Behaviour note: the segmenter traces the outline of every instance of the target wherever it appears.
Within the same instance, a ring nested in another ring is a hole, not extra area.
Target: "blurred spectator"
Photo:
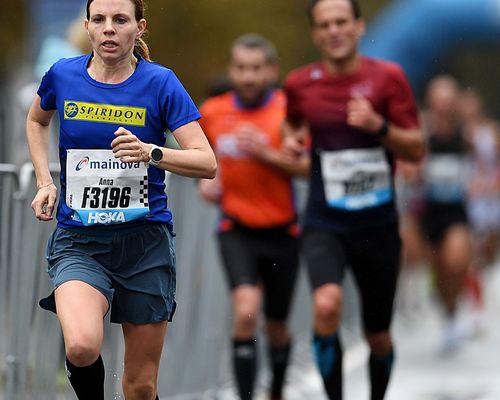
[[[62,58],[67,58],[91,52],[91,45],[84,24],[85,14],[79,14],[70,25],[64,37],[53,35],[45,37],[42,42],[37,59],[27,72],[25,77],[19,79],[12,88],[12,100],[5,106],[13,108],[6,111],[9,118],[9,137],[5,139],[5,147],[10,150],[5,155],[5,161],[19,165],[29,160],[29,155],[26,148],[25,127],[24,121],[43,75],[48,71],[52,64]],[[58,155],[57,140],[52,140],[49,144],[49,161],[58,162]],[[55,139],[58,133],[58,120],[51,127],[51,133]]]
[[[498,122],[492,119],[485,113],[482,100],[478,92],[473,89],[467,89],[461,94],[460,103],[460,110],[466,136],[472,151],[472,174],[469,189],[468,210],[473,230],[476,251],[475,265],[481,267],[491,263],[495,258],[497,240],[500,229],[500,132]]]
[[[425,206],[422,221],[423,229],[430,248],[429,256],[435,277],[435,283],[439,298],[443,306],[446,319],[446,324],[439,349],[444,353],[452,352],[462,343],[465,333],[457,316],[457,310],[467,274],[471,263],[472,253],[471,236],[466,209],[466,189],[468,172],[468,148],[459,116],[458,102],[460,91],[458,83],[451,76],[438,76],[429,83],[426,94],[426,111],[424,115],[424,128],[428,137],[428,152],[423,169]]]
[[[42,42],[39,54],[35,64],[34,70],[35,76],[37,80],[41,79],[48,70],[52,64],[62,58],[67,58],[77,56],[83,54],[90,53],[92,49],[88,36],[83,23],[85,17],[82,13],[73,21],[69,27],[65,38],[61,38],[60,36],[52,35],[47,36]]]
[[[396,163],[395,182],[397,197],[397,203],[400,223],[399,229],[402,242],[401,257],[401,267],[397,303],[398,310],[408,322],[419,320],[427,297],[426,272],[425,265],[427,261],[426,243],[422,233],[421,224],[424,203],[423,194],[423,163],[408,162],[400,159]]]
[[[415,267],[421,264],[425,258],[425,244],[422,237],[420,226],[423,204],[423,192],[422,169],[424,164],[397,160],[396,177],[398,211],[400,215],[400,230],[403,242],[402,253],[402,260],[404,266]]]

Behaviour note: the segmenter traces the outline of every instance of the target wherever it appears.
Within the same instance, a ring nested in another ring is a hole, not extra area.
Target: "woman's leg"
[[[55,297],[58,317],[62,328],[66,354],[66,366],[69,380],[78,398],[82,400],[89,399],[97,400],[104,399],[104,367],[100,354],[103,337],[103,318],[108,308],[108,301],[103,294],[88,284],[81,281],[68,281],[59,286],[55,292]]]
[[[167,321],[158,323],[139,325],[127,323],[122,325],[125,343],[125,350],[123,388],[126,400],[154,400],[157,393],[157,380],[162,350],[167,329]]]

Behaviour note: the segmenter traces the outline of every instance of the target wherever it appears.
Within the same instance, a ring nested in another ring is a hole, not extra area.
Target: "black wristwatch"
[[[149,153],[149,164],[154,166],[158,166],[163,158],[163,152],[161,148],[153,144]]]
[[[376,135],[378,138],[382,138],[386,137],[389,131],[389,122],[388,120],[384,118],[382,125],[378,131],[377,130]]]

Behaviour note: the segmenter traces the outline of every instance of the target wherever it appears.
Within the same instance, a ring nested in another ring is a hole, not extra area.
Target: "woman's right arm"
[[[27,140],[32,163],[34,167],[38,191],[31,205],[38,219],[44,221],[48,221],[53,219],[53,212],[57,196],[57,189],[53,181],[49,168],[49,158],[48,154],[49,148],[49,124],[55,111],[46,111],[41,108],[40,103],[41,98],[37,95],[29,111],[26,124]]]

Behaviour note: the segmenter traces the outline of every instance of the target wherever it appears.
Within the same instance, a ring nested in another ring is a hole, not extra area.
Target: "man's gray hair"
[[[239,37],[234,41],[231,47],[231,52],[238,47],[243,47],[249,49],[260,49],[264,52],[267,64],[276,64],[278,61],[278,57],[276,48],[273,43],[272,43],[261,35],[253,33],[249,33]]]

